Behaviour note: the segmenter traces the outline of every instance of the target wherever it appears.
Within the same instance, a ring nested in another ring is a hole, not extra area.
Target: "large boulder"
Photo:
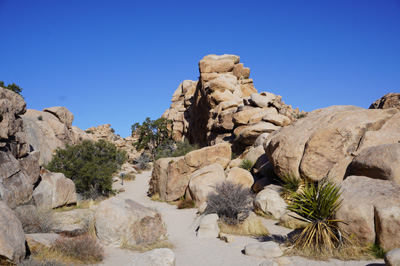
[[[97,236],[101,241],[107,244],[119,246],[123,244],[128,245],[150,244],[151,243],[158,240],[166,234],[166,230],[163,224],[160,213],[153,210],[131,200],[127,200],[115,197],[114,197],[100,203],[95,215],[95,225]]]
[[[70,236],[74,236],[82,234],[87,232],[93,221],[94,217],[94,212],[89,209],[75,209],[70,211],[54,212],[52,215],[52,231],[59,234],[65,234]]]
[[[0,259],[3,258],[15,264],[21,262],[25,256],[26,252],[25,241],[25,235],[21,223],[15,214],[4,202],[0,201]]]
[[[163,158],[156,161],[154,166],[150,183],[149,193],[154,194],[158,193],[160,195],[160,199],[166,201],[172,201],[178,199],[184,195],[190,179],[191,174],[202,167],[213,164],[219,164],[224,169],[228,166],[231,156],[230,144],[223,143],[190,152],[184,156],[171,158]]]
[[[382,109],[395,108],[400,109],[400,93],[388,93],[381,98],[372,103],[369,109]]]
[[[386,144],[375,146],[362,150],[359,155],[355,157],[350,166],[351,169],[354,174],[360,176],[367,176],[371,178],[387,180],[393,181],[400,186],[400,143],[394,143],[392,144]]]
[[[35,179],[26,172],[22,168],[18,160],[10,153],[0,151],[0,200],[3,200],[9,207],[13,209],[19,205],[29,202],[32,198],[33,186]]]
[[[266,188],[259,192],[254,200],[254,210],[266,214],[271,215],[276,219],[280,219],[283,214],[287,212],[286,208],[287,206],[286,202],[281,198],[279,193],[269,188]]]
[[[392,182],[383,180],[378,180],[360,176],[350,176],[343,181],[341,185],[342,189],[341,199],[343,200],[342,205],[336,214],[336,219],[344,221],[346,223],[339,223],[339,227],[350,235],[354,235],[359,240],[363,243],[368,244],[378,243],[384,250],[389,250],[395,248],[400,248],[400,187]]]
[[[166,248],[162,248],[158,249],[155,249],[141,254],[137,257],[129,264],[126,266],[175,266],[175,261],[176,261],[174,252],[170,249]]]
[[[236,184],[239,184],[246,188],[251,188],[254,183],[254,179],[251,173],[248,171],[242,168],[238,167],[234,167],[232,168],[231,168],[226,178],[226,181],[229,181]]]
[[[274,167],[276,174],[283,176],[288,174],[317,181],[327,176],[340,182],[346,174],[347,167],[357,153],[366,148],[380,144],[399,143],[400,135],[396,133],[400,128],[400,113],[397,109],[369,110],[353,106],[331,106],[331,107],[315,110],[306,117],[298,120],[298,121],[271,134],[264,143],[266,155]]]
[[[43,109],[44,112],[48,112],[52,114],[57,117],[60,121],[62,123],[66,125],[68,129],[71,129],[72,123],[74,119],[74,117],[72,113],[65,107],[59,106],[55,107],[52,107]]]
[[[57,173],[45,172],[41,177],[42,179],[40,183],[35,189],[33,194],[36,204],[38,208],[49,209],[60,207],[65,205],[74,204],[77,202],[75,184],[71,179],[65,177],[65,175],[61,173]]]
[[[197,206],[199,206],[206,201],[208,194],[214,191],[216,185],[222,183],[225,179],[225,175],[224,170],[220,164],[215,163],[204,167],[196,171],[191,175],[189,185],[189,191],[191,198],[195,201]]]

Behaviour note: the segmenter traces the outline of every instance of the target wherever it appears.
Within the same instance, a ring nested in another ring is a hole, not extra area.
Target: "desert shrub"
[[[178,205],[178,209],[183,209],[194,208],[196,204],[195,203],[193,200],[185,196],[182,196],[179,200]]]
[[[96,239],[86,234],[77,237],[69,238],[61,238],[55,241],[53,246],[51,250],[57,253],[61,254],[66,257],[65,261],[76,261],[86,263],[94,263],[102,261],[104,257],[104,251],[101,245],[97,241]]]
[[[303,220],[309,223],[307,227],[303,229],[303,231],[294,238],[294,246],[301,249],[307,249],[319,252],[325,252],[332,253],[332,251],[343,246],[351,244],[345,233],[340,230],[337,224],[342,221],[335,219],[335,214],[341,205],[341,202],[339,198],[341,193],[339,186],[324,179],[322,181],[315,183],[306,183],[302,190],[291,194],[291,199],[287,208],[289,210],[294,212],[303,217]]]
[[[96,142],[85,140],[82,142],[72,146],[67,144],[65,149],[58,148],[55,153],[51,162],[45,167],[52,172],[60,172],[65,174],[65,176],[73,180],[76,186],[77,193],[81,194],[87,198],[96,198],[100,196],[108,196],[112,191],[112,176],[126,160],[127,156],[125,151],[120,150],[113,144],[104,140],[100,140]]]
[[[252,171],[251,170],[253,167],[254,166],[254,162],[250,161],[252,160],[245,159],[241,162],[240,167],[241,168],[242,168],[248,171]]]
[[[135,180],[136,176],[133,172],[129,172],[129,173],[119,175],[121,176],[122,179],[122,176],[124,180],[128,180],[131,181]]]
[[[215,186],[215,190],[208,195],[207,200],[207,205],[206,209],[204,213],[207,214],[216,213],[223,222],[230,225],[236,225],[243,222],[248,216],[251,209],[254,195],[249,188],[245,188],[241,185],[227,181],[219,184]]]
[[[295,175],[289,174],[284,174],[278,181],[282,186],[283,187],[283,191],[281,193],[282,199],[283,197],[286,201],[290,201],[291,195],[294,193],[298,192],[304,187],[305,183],[304,179],[296,177]]]
[[[0,81],[0,87],[2,87],[6,89],[10,90],[18,94],[22,94],[21,93],[23,89],[24,88],[21,88],[17,85],[15,83],[9,84],[6,86],[3,81]]]
[[[41,121],[43,120],[43,116],[39,115],[41,116],[38,116],[38,120]]]
[[[145,152],[143,152],[134,162],[137,167],[141,170],[149,170],[151,169],[150,162],[150,155]]]
[[[383,259],[386,253],[386,251],[381,247],[377,244],[374,244],[369,247],[370,254],[371,253],[375,258],[382,259]]]
[[[20,206],[15,209],[15,212],[23,227],[24,232],[28,234],[29,233],[48,233],[52,231],[53,225],[52,212],[51,210],[41,209],[38,210],[35,206],[31,205],[26,205],[24,206]]]
[[[270,235],[268,230],[263,224],[261,218],[256,216],[252,217],[250,216],[245,220],[241,223],[236,225],[231,225],[220,222],[219,223],[220,232],[223,233],[235,235],[250,236],[256,236],[261,237]]]

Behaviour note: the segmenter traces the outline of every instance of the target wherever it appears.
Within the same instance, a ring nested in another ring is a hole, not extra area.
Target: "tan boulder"
[[[272,121],[268,121],[263,118],[267,117],[269,115],[271,116],[278,115],[277,111],[275,108],[271,108],[265,107],[259,113],[255,113],[249,120],[249,123],[256,123],[261,121],[264,120],[264,121],[273,123]],[[276,124],[275,122],[274,124]]]
[[[400,109],[400,93],[388,93],[381,98],[372,103],[369,109],[382,109],[395,108]]]
[[[356,175],[363,176],[367,176],[371,178],[387,180],[392,181],[400,186],[400,143],[394,143],[392,144],[386,144],[370,147],[363,150],[354,159],[350,165],[352,172]]]
[[[232,75],[219,75],[219,76],[204,84],[205,89],[208,90],[215,91],[220,90],[222,91],[227,90],[233,93],[235,90],[240,89],[239,83],[237,81],[236,77]]]
[[[21,130],[20,120],[16,118],[20,115],[24,114],[26,111],[26,104],[22,96],[7,89],[0,87],[0,114],[2,118],[0,122],[0,135],[1,139],[9,139],[9,137],[13,136]]]
[[[287,117],[283,115],[279,114],[275,114],[271,113],[266,115],[261,119],[267,122],[269,122],[275,125],[283,127],[289,125],[291,122],[291,120]],[[276,110],[275,108],[274,110]]]
[[[253,203],[255,212],[259,211],[266,214],[274,216],[274,218],[279,219],[286,211],[287,203],[281,198],[279,193],[267,187],[258,193]]]
[[[55,173],[47,172],[42,175],[42,180],[39,185],[35,189],[33,194],[37,207],[45,209],[50,209],[59,207],[70,204],[73,204],[77,202],[76,195],[76,191],[74,182],[70,179],[65,177],[65,175],[61,173]]]
[[[270,123],[265,122],[261,122],[255,124],[249,125],[241,131],[237,138],[236,137],[235,142],[241,143],[242,145],[249,146],[253,145],[258,136],[262,134],[263,133],[270,133],[280,128]]]
[[[100,203],[98,208],[95,213],[95,223],[96,233],[99,240],[106,244],[117,246],[124,245],[150,244],[158,240],[166,234],[166,230],[161,219],[161,214],[153,210],[128,199],[123,199],[114,197]]]
[[[213,126],[213,130],[219,132],[223,132],[232,131],[234,127],[234,124],[232,120],[233,119],[233,115],[236,110],[236,108],[231,108],[223,111],[218,115],[214,122]]]
[[[193,151],[185,155],[184,159],[189,166],[198,169],[211,164],[217,163],[221,165],[225,169],[228,165],[230,161],[231,155],[231,149],[229,143],[223,143]]]
[[[40,165],[39,167],[40,152],[38,151],[34,151],[29,154],[29,155],[18,160],[21,167],[25,172],[29,178],[29,183],[33,186],[38,180],[40,176]]]
[[[239,111],[236,112],[233,116],[233,121],[235,125],[244,125],[248,124],[251,118],[261,113],[263,109],[261,108],[246,108],[246,109]],[[260,121],[262,119],[261,117]]]
[[[244,186],[243,187],[247,188],[251,188],[254,182],[254,179],[251,173],[248,171],[239,167],[233,167],[229,172],[226,178],[226,181],[229,181],[236,184],[240,184]]]
[[[248,79],[250,75],[250,69],[246,67],[241,63],[234,65],[233,73],[237,78],[238,79]]]
[[[393,135],[386,141],[400,140],[400,136],[394,133],[393,129],[399,127],[390,122],[397,115],[398,111],[394,109],[378,110],[368,110],[353,106],[334,106],[326,108],[319,109],[312,112],[306,117],[299,120],[295,123],[271,134],[266,141],[265,150],[269,161],[274,165],[275,173],[281,176],[288,174],[299,176],[313,180],[319,180],[324,177],[330,175],[330,177],[337,180],[343,179],[343,176],[334,176],[330,174],[331,169],[335,168],[335,172],[341,175],[346,172],[347,165],[342,162],[350,162],[348,158],[353,156],[362,149],[372,146],[373,142],[366,143],[365,138],[367,138],[368,132],[374,132],[375,135],[387,130],[386,135]]]
[[[0,258],[3,258],[15,264],[17,264],[23,260],[26,254],[25,235],[21,223],[15,214],[4,202],[0,201]]]
[[[257,93],[257,89],[255,88],[253,84],[252,79],[248,79],[250,80],[242,80],[242,84],[240,85],[242,92],[244,98],[249,97],[253,93]],[[248,83],[243,83],[243,81],[248,81]]]
[[[350,235],[352,234],[363,243],[368,244],[378,243],[383,249],[388,250],[400,247],[400,227],[398,211],[400,210],[400,187],[389,181],[372,179],[367,177],[357,176],[350,176],[343,181],[341,185],[342,189],[342,205],[336,214],[336,218],[346,223],[339,223],[339,227]]]
[[[48,112],[52,114],[58,118],[61,123],[66,125],[68,129],[71,129],[72,123],[74,119],[74,117],[72,113],[65,107],[59,106],[55,107],[52,107],[43,109],[44,112]]]
[[[266,107],[270,106],[277,96],[274,94],[267,92],[261,92],[259,93],[252,93],[250,96],[250,100],[253,105],[257,107]]]
[[[89,227],[92,223],[94,218],[94,211],[87,209],[73,209],[75,210],[57,212],[53,212],[52,217],[52,231],[58,234],[65,234],[71,236],[75,236],[87,233]]]
[[[208,194],[215,190],[215,185],[222,183],[225,179],[225,175],[224,170],[220,164],[216,163],[204,167],[192,173],[189,184],[189,192],[192,199],[196,202],[196,206],[200,206],[204,202],[206,201]]]
[[[233,60],[229,59],[221,59],[217,60],[209,59],[202,59],[199,63],[200,74],[201,73],[214,73],[212,72],[221,73],[229,72],[233,70],[235,64]]]
[[[203,59],[208,60],[224,60],[226,59],[231,60],[236,64],[238,64],[240,61],[240,56],[235,55],[231,54],[227,54],[219,55],[211,54],[203,57]]]

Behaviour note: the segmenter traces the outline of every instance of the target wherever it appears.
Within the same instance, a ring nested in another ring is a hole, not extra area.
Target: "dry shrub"
[[[32,205],[26,205],[24,206],[20,206],[15,209],[16,214],[22,225],[25,233],[50,233],[53,227],[52,210],[42,209],[38,209]]]
[[[267,228],[263,225],[262,220],[258,217],[250,217],[243,222],[243,223],[235,225],[232,225],[226,224],[222,222],[219,223],[220,232],[228,234],[246,236],[268,236],[269,234]]]
[[[56,240],[51,248],[40,245],[33,247],[31,251],[33,256],[36,260],[55,260],[62,263],[75,265],[80,264],[92,264],[97,263],[103,260],[104,256],[104,251],[101,245],[97,241],[96,239],[87,234],[76,237],[68,238],[67,237]]]
[[[196,206],[195,202],[191,199],[187,197],[181,197],[178,202],[178,209],[183,209],[194,208]]]
[[[241,185],[227,181],[219,184],[215,186],[215,190],[208,195],[207,200],[207,206],[204,214],[209,214],[216,213],[223,222],[229,225],[236,225],[243,222],[248,216],[252,208],[252,204],[254,197],[254,195],[249,188],[245,188]]]
[[[25,260],[21,263],[17,265],[20,266],[66,266],[66,264],[64,264],[58,261],[54,260],[36,260],[31,258],[26,260]]]

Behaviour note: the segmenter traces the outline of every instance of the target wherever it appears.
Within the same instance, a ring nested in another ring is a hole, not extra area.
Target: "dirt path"
[[[143,172],[142,174],[138,174],[135,181],[125,181],[123,186],[126,191],[116,196],[127,199],[131,199],[145,206],[157,209],[161,213],[167,228],[168,239],[170,243],[174,245],[174,250],[176,257],[176,266],[212,266],[216,265],[245,266],[259,266],[265,259],[258,258],[247,256],[242,253],[245,245],[258,242],[257,239],[249,237],[235,237],[235,242],[230,244],[223,242],[218,239],[200,239],[196,237],[195,231],[198,225],[197,209],[192,209],[178,210],[176,206],[161,202],[156,202],[152,201],[147,197],[148,183],[150,178],[151,172]],[[289,257],[292,265],[309,266],[371,266],[375,265],[385,266],[383,260],[369,261],[344,261],[332,260],[328,262],[306,260],[306,259],[298,257]],[[112,247],[106,247],[107,258],[103,261],[102,266],[127,265],[139,253]],[[268,220],[264,220],[269,231],[273,234],[284,234],[288,232],[288,229],[273,225],[276,221]]]

